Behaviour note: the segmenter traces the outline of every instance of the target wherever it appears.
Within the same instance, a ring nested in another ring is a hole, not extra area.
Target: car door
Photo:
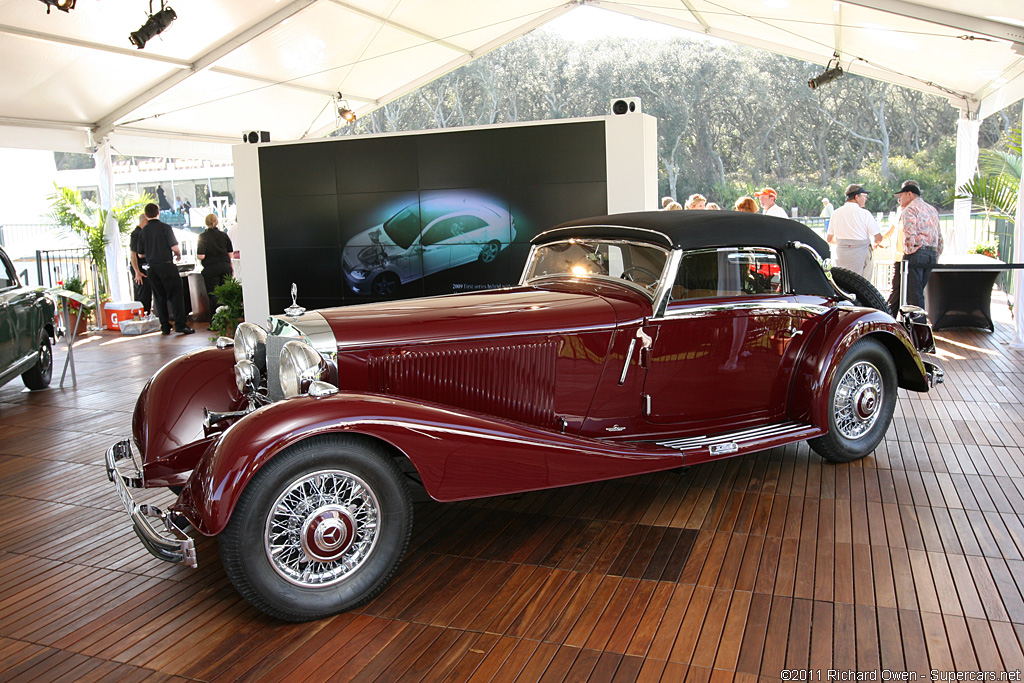
[[[452,246],[455,238],[462,234],[461,222],[464,216],[456,215],[438,219],[427,227],[421,236],[420,243],[424,275],[428,275],[450,267]]]
[[[480,216],[472,214],[463,214],[454,221],[451,227],[451,238],[447,241],[450,245],[450,268],[475,261],[480,257],[481,251],[489,240],[488,222]]]
[[[788,391],[808,315],[785,293],[781,255],[772,249],[740,247],[697,250],[683,254],[665,315],[649,322],[645,329],[652,339],[644,391],[646,420],[656,424],[688,423],[712,431],[776,421],[786,414]]]
[[[19,284],[12,264],[4,253],[0,251],[0,372],[6,371],[10,365],[20,358],[19,348],[18,321]]]

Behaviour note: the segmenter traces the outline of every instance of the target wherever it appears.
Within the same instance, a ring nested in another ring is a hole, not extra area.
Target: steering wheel
[[[658,275],[655,273],[645,268],[638,266],[632,266],[625,269],[619,278],[623,279],[647,286],[656,283],[658,280]],[[634,271],[644,274],[650,278],[650,282],[645,283],[637,280],[634,275]]]

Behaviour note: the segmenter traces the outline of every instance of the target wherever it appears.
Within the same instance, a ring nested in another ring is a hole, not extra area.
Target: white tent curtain
[[[1024,349],[1024,272],[1018,269],[1013,271],[1014,302],[1013,311],[1015,330],[1014,338],[1009,347],[1015,349]],[[1024,220],[1024,177],[1022,177],[1018,190],[1017,204],[1014,225],[1014,263],[1021,263],[1024,258],[1024,238],[1022,238],[1022,220]],[[1022,110],[1022,126],[1024,126],[1024,110]]]
[[[109,140],[105,140],[96,147],[94,154],[97,172],[101,207],[108,213],[104,232],[107,240],[106,250],[106,258],[111,291],[109,292],[112,301],[131,300],[131,290],[125,267],[125,253],[121,243],[121,238],[118,224],[111,210],[114,204],[114,179]]]
[[[956,167],[955,171],[956,187],[960,187],[971,180],[976,173],[979,154],[979,136],[981,121],[968,118],[963,111],[958,121],[956,143]],[[957,199],[954,203],[953,231],[946,245],[946,253],[956,255],[965,254],[968,248],[967,237],[970,231],[970,217],[972,205],[972,199]]]

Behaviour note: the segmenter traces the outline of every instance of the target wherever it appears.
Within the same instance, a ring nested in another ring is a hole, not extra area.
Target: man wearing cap
[[[763,210],[763,214],[784,218],[789,218],[784,209],[776,205],[777,193],[772,187],[765,187],[755,193],[755,197],[757,197]]]
[[[937,210],[921,198],[921,189],[915,181],[908,180],[903,182],[901,188],[894,193],[901,208],[899,221],[904,235],[903,252],[903,263],[907,271],[907,290],[906,303],[924,308],[924,290],[930,277],[931,271],[943,249],[943,242]]]
[[[869,193],[861,184],[849,184],[846,189],[846,203],[833,211],[826,238],[829,243],[836,245],[834,264],[852,271],[871,281],[873,268],[872,248],[883,240],[882,231],[872,214],[864,208]]]

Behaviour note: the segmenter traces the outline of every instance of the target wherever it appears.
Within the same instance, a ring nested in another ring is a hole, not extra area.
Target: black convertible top
[[[794,220],[743,212],[706,210],[684,210],[625,213],[585,218],[564,223],[534,237],[531,243],[538,245],[571,238],[598,238],[640,241],[668,248],[693,249],[738,246],[770,247],[783,252],[789,265],[790,287],[794,293],[833,296],[835,292],[819,265],[807,251],[789,246],[794,240],[812,247],[822,259],[831,257],[828,243],[808,227]]]
[[[691,210],[687,211],[657,211],[626,213],[584,218],[564,223],[535,237],[531,242],[538,244],[574,237],[598,237],[628,239],[653,243],[668,248],[690,249],[729,246],[761,246],[785,249],[794,239],[813,247],[823,259],[830,256],[829,245],[811,229],[796,221],[758,214],[730,211]]]

